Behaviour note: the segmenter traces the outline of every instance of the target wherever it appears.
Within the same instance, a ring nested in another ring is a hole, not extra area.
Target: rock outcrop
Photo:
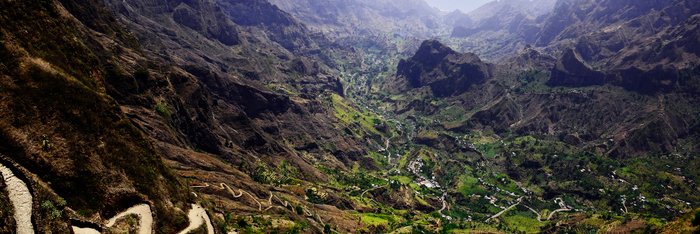
[[[478,56],[470,53],[461,54],[457,52],[437,41],[433,40],[429,40],[422,43],[415,55],[411,58],[406,60],[401,60],[398,66],[395,80],[401,82],[398,87],[394,87],[399,91],[429,86],[435,96],[443,97],[461,94],[469,89],[471,85],[483,82],[490,77],[490,65],[480,60]]]

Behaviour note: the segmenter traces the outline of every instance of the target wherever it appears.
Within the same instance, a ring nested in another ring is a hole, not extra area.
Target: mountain
[[[568,39],[576,39],[583,36],[610,33],[616,34],[628,43],[635,40],[652,35],[668,27],[680,24],[692,15],[698,13],[698,6],[691,1],[682,0],[666,1],[645,1],[641,2],[627,1],[609,1],[586,0],[582,1],[558,1],[542,30],[538,33],[536,45],[554,44],[558,41],[564,41]],[[620,40],[608,35],[607,39],[599,38],[603,41]]]
[[[481,83],[490,76],[490,69],[489,65],[483,62],[475,54],[460,54],[449,48],[437,41],[428,40],[424,42],[413,57],[407,60],[400,61],[397,70],[397,77],[398,83],[405,80],[406,84],[405,87],[396,87],[396,92],[403,92],[411,88],[429,87],[434,95],[439,96],[449,96],[465,92],[471,84]]]
[[[697,70],[696,56],[693,49],[684,49],[682,44],[696,44],[697,40],[691,39],[696,32],[694,19],[700,10],[687,1],[663,2],[650,2],[642,4],[623,2],[614,3],[580,4],[589,8],[575,10],[565,3],[559,4],[547,24],[539,34],[538,44],[547,43],[549,48],[569,48],[565,54],[573,48],[582,62],[590,63],[596,70],[606,73],[605,83],[618,85],[641,93],[666,92],[673,89],[698,90],[694,83],[697,78],[692,71]],[[684,11],[671,15],[671,11],[676,12],[678,7],[685,7]],[[670,46],[664,46],[661,40],[671,41]],[[568,26],[558,29],[557,23]],[[577,18],[573,22],[564,19]],[[548,38],[558,33],[552,40]],[[573,12],[576,16],[564,12]],[[563,57],[562,60],[572,60]],[[617,18],[610,18],[612,14]],[[675,42],[680,39],[684,42]]]
[[[601,62],[621,51],[629,51],[626,46],[637,44],[647,38],[680,24],[698,12],[697,6],[692,1],[678,0],[661,2],[657,1],[634,2],[630,1],[605,1],[593,0],[571,1],[557,1],[543,0],[533,1],[494,1],[467,14],[454,13],[449,16],[454,25],[451,37],[466,39],[454,45],[461,51],[471,51],[491,60],[500,60],[508,57],[512,51],[516,51],[528,45],[550,48],[556,54],[560,53],[568,47],[575,46],[587,62]]]
[[[368,95],[381,86],[375,84],[384,76],[392,72],[391,70],[397,65],[401,56],[407,56],[414,53],[424,39],[449,34],[449,29],[444,22],[446,19],[440,11],[431,7],[423,0],[408,0],[404,1],[382,0],[378,1],[360,0],[339,1],[313,0],[292,1],[288,0],[272,0],[271,3],[288,12],[295,18],[307,25],[311,31],[324,35],[335,49],[325,53],[332,57],[343,76],[344,92],[348,97],[362,97]]]

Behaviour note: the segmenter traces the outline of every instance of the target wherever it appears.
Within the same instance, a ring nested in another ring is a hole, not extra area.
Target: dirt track
[[[18,234],[31,234],[35,233],[32,223],[32,210],[33,198],[25,182],[15,176],[13,172],[8,168],[1,164],[0,165],[0,172],[5,182],[10,201],[13,205],[17,231]]]

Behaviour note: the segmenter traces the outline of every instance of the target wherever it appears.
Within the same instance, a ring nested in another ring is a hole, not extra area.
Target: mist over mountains
[[[449,11],[447,12],[458,10],[464,12],[469,12],[487,3],[492,2],[488,0],[467,1],[463,1],[459,2],[444,0],[428,0],[427,3],[434,7],[439,9],[443,11]]]
[[[0,229],[1,233],[295,233],[694,233],[700,231],[700,173],[700,5],[692,0],[494,0],[471,11],[442,11],[423,0],[57,0],[16,1],[0,0]]]

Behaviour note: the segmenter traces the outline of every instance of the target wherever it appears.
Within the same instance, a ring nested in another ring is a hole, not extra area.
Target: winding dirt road
[[[266,212],[271,209],[276,208],[284,210],[286,208],[290,210],[295,210],[291,203],[287,202],[274,195],[270,190],[270,195],[267,201],[268,204],[266,208],[263,208],[263,203],[257,197],[246,191],[242,189],[238,189],[238,195],[231,187],[225,183],[222,183],[218,186],[213,186],[208,183],[204,183],[203,185],[195,186],[190,186],[193,188],[202,188],[213,187],[217,189],[226,190],[235,198],[239,198],[245,195],[249,196],[250,198],[258,204],[258,209],[262,212]],[[314,220],[315,220],[323,226],[325,223],[318,213],[314,214],[306,207],[302,205],[302,210],[305,216]],[[273,204],[273,198],[277,200],[282,206]]]
[[[537,219],[539,222],[543,222],[541,218],[541,214],[534,209],[526,205],[522,205],[537,215]]]
[[[25,182],[15,176],[13,172],[7,167],[1,164],[0,165],[0,172],[4,180],[9,197],[10,202],[13,204],[14,212],[14,216],[16,224],[16,234],[31,234],[35,233],[32,223],[32,210],[33,198]]]
[[[548,217],[547,220],[551,220],[554,215],[558,212],[562,212],[571,211],[571,209],[565,208],[560,208],[562,209],[558,209],[551,212]]]
[[[188,227],[178,234],[186,234],[200,227],[201,225],[206,224],[207,232],[209,234],[215,234],[214,229],[208,216],[205,209],[200,206],[196,204],[192,204],[192,207],[189,212],[188,215],[190,222]]]
[[[445,191],[441,197],[442,205],[442,206],[440,210],[438,212],[442,217],[448,220],[452,220],[452,217],[444,214],[443,212],[446,208],[447,210],[447,205],[446,198],[447,194]]]
[[[139,218],[139,229],[138,234],[152,234],[153,226],[153,216],[149,205],[144,204],[140,204],[130,208],[123,212],[122,212],[108,220],[107,227],[112,227],[119,219],[129,215],[137,215]],[[192,220],[189,221],[192,222]]]
[[[32,222],[33,197],[26,183],[14,175],[11,169],[0,163],[0,173],[6,185],[6,189],[14,209],[14,217],[16,224],[16,234],[34,234],[35,232]],[[109,228],[115,225],[118,220],[129,215],[136,215],[139,219],[139,234],[153,234],[153,214],[149,205],[145,204],[141,204],[132,207],[120,213],[108,220],[105,226]],[[205,224],[207,225],[207,234],[215,234],[213,226],[209,217],[205,209],[198,205],[193,204],[188,216],[190,224],[187,228],[179,233],[187,233]],[[73,232],[77,234],[99,234],[99,231],[91,228],[72,226]]]
[[[113,227],[119,219],[123,218],[129,215],[137,215],[139,218],[139,234],[153,234],[153,215],[150,206],[146,204],[141,204],[132,207],[123,212],[122,212],[108,220],[106,227]],[[186,234],[198,228],[202,225],[207,225],[207,234],[215,234],[213,226],[209,217],[204,208],[196,204],[193,204],[188,214],[189,226],[178,234]],[[91,228],[83,228],[75,226],[71,226],[75,234],[100,234],[100,232]]]
[[[517,200],[517,203],[516,203],[512,205],[492,216],[487,219],[486,222],[488,222],[492,219],[494,219],[500,216],[506,212],[512,209],[521,203],[523,199],[523,197],[519,197]]]
[[[526,205],[522,205],[537,215],[537,220],[540,222],[548,221],[552,219],[555,214],[559,212],[566,212],[574,210],[568,207],[567,207],[563,200],[559,198],[555,199],[555,200],[561,207],[562,208],[554,210],[550,213],[549,214],[546,220],[542,220],[542,216],[539,212],[532,208]]]

